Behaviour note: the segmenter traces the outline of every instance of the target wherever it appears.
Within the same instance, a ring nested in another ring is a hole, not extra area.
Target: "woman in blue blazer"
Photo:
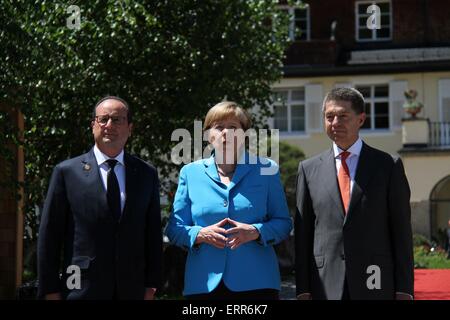
[[[251,155],[245,151],[242,135],[251,125],[250,115],[234,102],[222,102],[210,109],[206,116],[204,130],[208,132],[208,139],[214,148],[213,156],[191,163],[181,168],[178,187],[174,200],[173,209],[166,231],[171,242],[188,250],[185,274],[185,285],[183,294],[189,299],[277,299],[280,288],[280,278],[278,262],[273,246],[288,237],[292,227],[285,196],[276,163],[271,160]]]

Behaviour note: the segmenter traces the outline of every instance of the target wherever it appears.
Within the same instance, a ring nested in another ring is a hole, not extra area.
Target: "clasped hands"
[[[212,245],[217,248],[222,249],[226,247],[229,247],[234,250],[244,243],[258,239],[259,235],[259,231],[252,225],[238,222],[228,218],[225,218],[217,223],[201,229],[198,234],[196,239],[195,244],[199,244],[204,243]],[[224,229],[223,226],[230,223],[233,227],[229,229]]]

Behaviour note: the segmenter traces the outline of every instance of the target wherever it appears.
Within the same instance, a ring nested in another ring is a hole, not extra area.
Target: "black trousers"
[[[210,293],[189,295],[184,297],[188,300],[279,300],[279,291],[275,289],[263,289],[244,291],[232,291],[228,289],[222,280],[217,287]]]
[[[344,287],[343,294],[341,300],[350,300],[350,297],[348,287],[347,279],[345,277],[344,283]]]

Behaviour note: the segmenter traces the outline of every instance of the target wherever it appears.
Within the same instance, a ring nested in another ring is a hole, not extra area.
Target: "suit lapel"
[[[343,219],[344,217],[344,210],[338,184],[336,168],[334,153],[332,147],[329,152],[325,154],[321,159],[322,163],[320,170],[321,183],[327,191],[332,199],[336,206],[336,210]]]
[[[349,209],[345,218],[344,225],[355,214],[354,209],[360,200],[363,194],[366,189],[372,175],[375,171],[376,165],[375,160],[370,155],[370,149],[364,142],[363,144],[359,158],[353,187],[352,192],[351,201],[350,199]]]
[[[86,153],[80,164],[80,170],[85,178],[85,185],[81,187],[88,189],[88,194],[94,194],[101,195],[99,198],[102,207],[107,208],[106,191],[101,179],[99,168],[92,148],[88,153]]]
[[[241,158],[236,166],[236,170],[229,187],[231,189],[237,185],[250,171],[252,167],[250,166],[257,164],[257,160],[258,160],[255,156],[251,156],[248,152],[244,152]],[[252,159],[249,158],[252,157]]]
[[[217,171],[214,160],[214,156],[212,156],[208,158],[203,160],[204,165],[206,174],[214,181],[217,183],[221,183],[220,178]]]
[[[87,186],[92,187],[95,189],[93,191],[98,193],[99,192],[106,194],[106,191],[102,183],[98,165],[94,153],[91,149],[84,157],[81,162],[80,169],[83,173],[86,178]]]
[[[237,185],[248,173],[251,169],[251,164],[248,163],[250,155],[246,151],[243,155],[244,158],[240,160],[236,166],[236,170],[230,183],[227,187],[230,189]],[[205,170],[206,174],[213,180],[217,183],[222,184],[215,165],[215,160],[213,155],[209,158],[204,160]]]
[[[121,221],[132,212],[132,204],[135,203],[135,197],[137,197],[138,187],[138,178],[136,166],[134,164],[134,159],[127,153],[124,154],[125,172],[125,186],[126,198],[124,208],[120,220]]]

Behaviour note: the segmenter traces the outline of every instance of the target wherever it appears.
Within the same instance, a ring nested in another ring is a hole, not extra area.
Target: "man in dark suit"
[[[124,151],[124,147],[131,133],[132,127],[131,111],[127,103],[119,97],[110,96],[102,99],[96,104],[91,125],[95,142],[95,146],[87,153],[59,164],[54,168],[41,219],[38,243],[38,276],[39,280],[38,297],[49,299],[153,299],[156,289],[160,286],[162,257],[162,238],[159,193],[159,182],[157,172],[154,167]]]
[[[413,299],[413,262],[412,235],[410,217],[410,191],[401,160],[365,144],[359,137],[359,131],[365,120],[364,105],[364,98],[357,90],[348,88],[333,89],[325,98],[323,105],[324,122],[327,134],[333,142],[332,148],[299,164],[297,187],[297,209],[295,221],[296,253],[296,290],[298,299]]]

